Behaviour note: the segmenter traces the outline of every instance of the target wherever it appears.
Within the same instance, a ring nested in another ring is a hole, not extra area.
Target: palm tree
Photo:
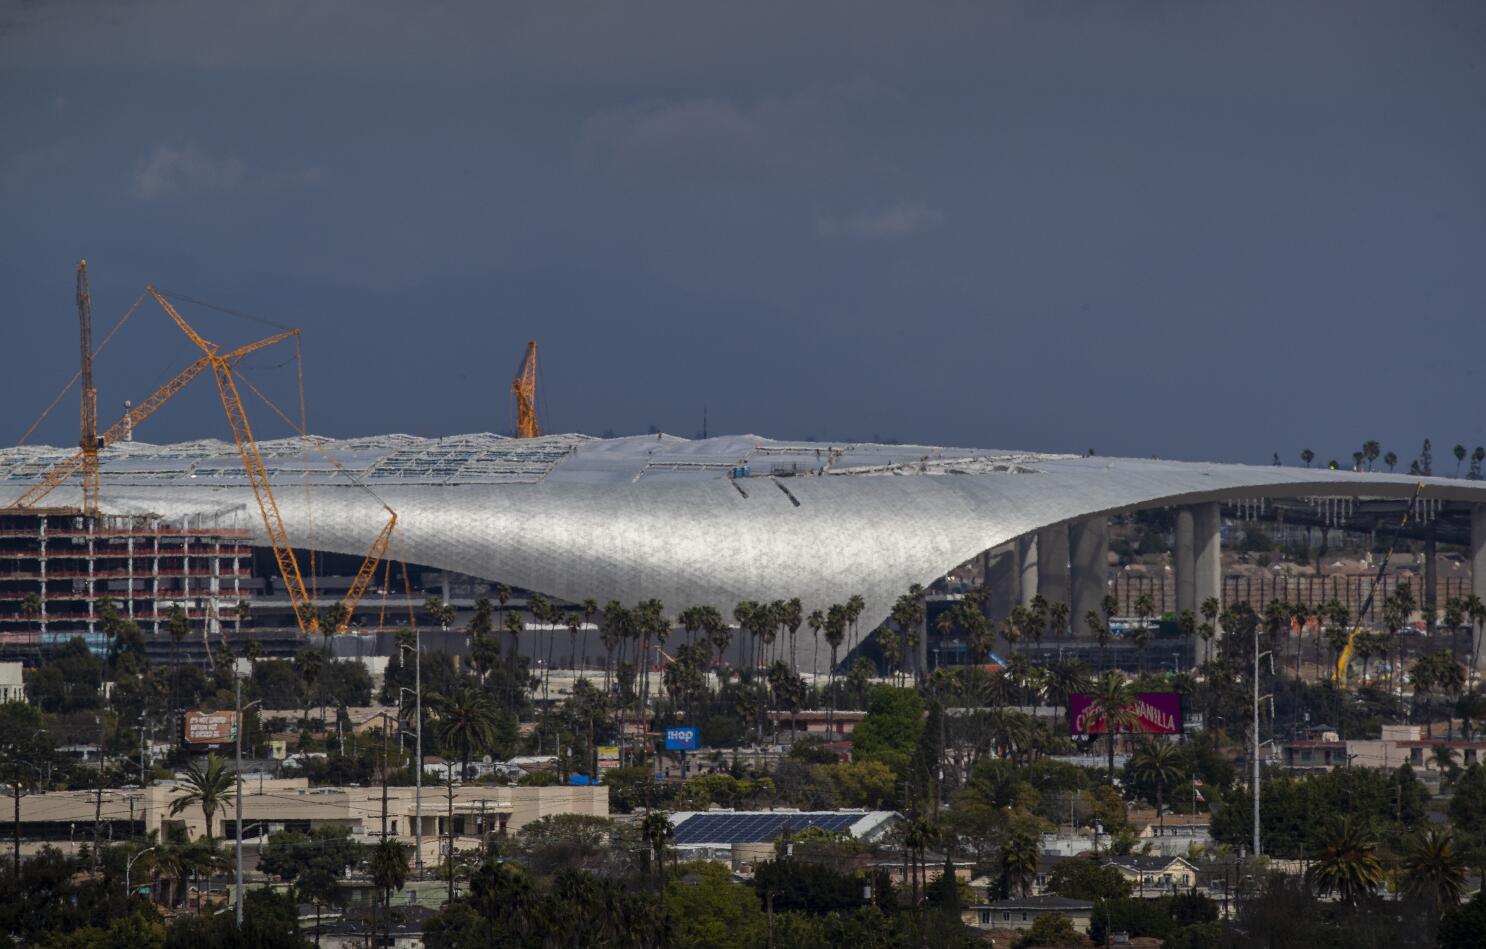
[[[822,610],[814,609],[805,620],[806,624],[811,629],[814,640],[814,656],[811,667],[818,670],[818,657],[821,631],[826,626],[826,618]]]
[[[865,611],[865,600],[860,594],[851,594],[844,605],[847,623],[851,633],[851,648],[855,648],[859,641],[860,633],[858,623],[860,616]]]
[[[408,850],[406,846],[396,839],[382,838],[371,850],[368,856],[368,868],[370,879],[375,889],[380,893],[383,911],[384,930],[386,934],[387,944],[391,943],[390,929],[391,925],[390,902],[394,890],[401,890],[407,881]],[[448,859],[453,860],[455,855],[451,852]]]
[[[1315,457],[1315,453],[1311,448],[1306,448],[1301,451],[1300,455],[1301,459],[1307,468],[1311,467],[1311,465]]]
[[[1328,831],[1316,860],[1309,870],[1308,878],[1322,895],[1335,893],[1342,902],[1352,905],[1362,898],[1373,894],[1384,881],[1384,869],[1376,853],[1377,842],[1362,828],[1353,824],[1349,817],[1343,817],[1334,823]]]
[[[670,840],[674,838],[674,829],[667,814],[658,811],[647,814],[641,822],[640,836],[647,846],[647,862],[658,880],[664,873],[665,858]]]
[[[829,705],[828,710],[828,732],[834,740],[834,713],[836,702],[835,685],[834,687],[839,648],[845,638],[848,621],[847,608],[840,604],[833,604],[827,609],[826,624],[826,638],[831,650],[831,662],[828,674]]]
[[[1085,623],[1093,635],[1099,647],[1102,665],[1106,664],[1105,659],[1106,650],[1111,638],[1109,623],[1096,610],[1088,610],[1085,615]]]
[[[1467,455],[1467,450],[1463,444],[1457,444],[1453,447],[1452,452],[1457,462],[1457,466],[1454,473],[1454,477],[1458,478],[1460,473],[1460,467]]]
[[[495,592],[496,598],[499,605],[499,614],[496,622],[500,626],[504,626],[504,612],[506,606],[512,598],[512,591],[510,587],[502,583],[496,585]]]
[[[429,704],[435,709],[436,719],[435,732],[442,745],[458,749],[461,762],[461,777],[468,780],[470,759],[476,750],[484,750],[494,743],[496,735],[495,710],[488,697],[477,689],[466,687],[450,699],[430,695]]]
[[[903,846],[906,853],[911,855],[912,861],[909,877],[910,891],[916,904],[925,851],[936,843],[940,837],[940,829],[929,816],[916,814],[910,816],[903,828],[902,837]]]
[[[1367,440],[1362,447],[1363,456],[1367,463],[1368,471],[1373,470],[1373,464],[1377,460],[1381,453],[1380,443],[1375,440]]]
[[[1131,707],[1135,699],[1133,689],[1121,674],[1115,671],[1107,671],[1094,682],[1091,698],[1091,710],[1096,716],[1096,722],[1102,722],[1106,735],[1109,781],[1114,781],[1114,754],[1115,736],[1117,732],[1130,726],[1136,717]]]
[[[1390,473],[1393,471],[1398,461],[1398,457],[1396,453],[1390,450],[1383,457],[1383,461],[1388,467]]]
[[[1199,606],[1199,611],[1203,619],[1203,623],[1199,628],[1199,633],[1204,641],[1204,661],[1211,661],[1211,644],[1216,635],[1218,619],[1221,612],[1221,604],[1217,597],[1206,597]]]
[[[1164,788],[1179,781],[1183,773],[1181,752],[1177,746],[1165,741],[1152,739],[1145,742],[1133,753],[1130,762],[1131,771],[1137,779],[1155,783],[1158,826],[1164,827]]]
[[[1040,856],[1037,838],[1026,832],[1018,832],[1009,836],[1001,848],[1001,888],[1005,898],[1021,898],[1026,896],[1032,882],[1036,878]]]
[[[570,633],[570,669],[576,676],[577,662],[576,645],[578,633],[584,621],[582,615],[577,612],[568,612],[565,617],[565,623]]]
[[[174,798],[170,806],[170,815],[176,815],[193,806],[200,806],[205,820],[205,835],[209,840],[213,837],[212,820],[217,811],[222,809],[235,788],[236,772],[228,769],[227,758],[213,753],[208,755],[203,764],[191,763],[185,770],[183,779],[178,787],[182,792]]]
[[[1048,621],[1053,633],[1055,642],[1068,632],[1068,626],[1071,610],[1069,604],[1063,601],[1057,601],[1050,604],[1048,608]]]
[[[1459,904],[1467,884],[1467,867],[1455,849],[1452,832],[1449,828],[1427,827],[1412,837],[1401,862],[1405,889],[1409,894],[1425,898],[1435,914],[1445,906]]]

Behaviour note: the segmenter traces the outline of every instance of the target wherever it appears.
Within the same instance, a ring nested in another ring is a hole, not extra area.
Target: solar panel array
[[[767,843],[782,837],[787,827],[792,832],[799,832],[812,827],[818,827],[831,832],[844,832],[864,817],[864,813],[818,812],[743,814],[716,813],[696,814],[682,821],[675,829],[674,843],[681,844]]]

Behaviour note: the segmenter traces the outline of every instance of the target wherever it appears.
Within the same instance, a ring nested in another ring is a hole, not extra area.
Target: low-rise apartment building
[[[466,785],[453,788],[424,787],[420,809],[413,787],[388,787],[385,792],[386,834],[410,845],[421,841],[423,861],[437,861],[452,832],[454,849],[473,848],[484,834],[512,834],[528,823],[550,815],[571,814],[608,817],[608,789],[601,786],[557,786],[539,787]],[[208,834],[207,817],[197,805],[171,815],[170,806],[186,789],[176,782],[159,782],[151,786],[93,791],[48,792],[20,798],[20,820],[23,849],[48,843],[65,847],[90,842],[96,829],[103,840],[158,834],[163,837],[178,827],[193,839]],[[383,834],[384,792],[381,787],[310,787],[306,778],[272,778],[255,776],[243,781],[243,838],[256,842],[274,831],[308,832],[323,827],[344,827],[354,836],[375,839]],[[211,816],[210,835],[221,840],[236,835],[235,803],[229,791],[223,806]],[[5,836],[10,836],[14,821],[2,821]]]

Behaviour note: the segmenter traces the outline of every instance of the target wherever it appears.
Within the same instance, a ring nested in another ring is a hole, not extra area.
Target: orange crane
[[[98,447],[93,453],[93,464],[97,463],[97,452],[105,449],[132,431],[135,426],[154,412],[210,366],[209,358],[203,356],[163,385],[147,398],[134,407],[118,422],[96,437],[94,443]],[[81,449],[76,453],[55,467],[9,506],[11,509],[32,507],[86,466],[88,451]],[[299,334],[297,329],[280,333],[226,353],[221,358],[234,366],[248,355]],[[97,490],[95,486],[93,496],[96,511]],[[97,478],[96,467],[92,477]]]
[[[297,622],[302,632],[308,634],[318,632],[318,618],[285,529],[261,454],[255,441],[227,359],[220,353],[220,346],[203,338],[157,290],[150,286],[146,290],[185,334],[200,348],[215,377],[221,401],[250,485],[260,510],[264,525]]]
[[[298,625],[305,635],[320,632],[318,616],[306,586],[282,519],[261,454],[254,438],[232,373],[233,363],[219,352],[219,347],[201,336],[153,286],[145,289],[186,335],[201,349],[216,379],[220,397],[251,487],[259,507],[281,577],[284,581]],[[373,579],[376,567],[388,548],[398,516],[387,507],[390,517],[375,539],[342,603],[347,618]],[[329,631],[337,634],[341,628]]]
[[[80,325],[81,383],[81,420],[80,449],[82,468],[83,512],[90,515],[97,513],[99,502],[99,472],[96,406],[97,401],[92,372],[91,301],[86,268],[86,259],[79,259],[76,273],[76,300]]]
[[[512,383],[511,390],[517,413],[515,434],[517,438],[532,438],[540,435],[541,431],[536,414],[536,404],[537,343],[534,339],[528,342],[524,358]]]

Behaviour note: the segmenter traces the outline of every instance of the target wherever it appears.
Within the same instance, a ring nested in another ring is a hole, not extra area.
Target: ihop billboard
[[[665,736],[665,749],[669,751],[690,751],[699,749],[699,736],[697,727],[675,727],[666,729]]]
[[[1129,721],[1120,725],[1117,731],[1151,734],[1179,734],[1182,730],[1181,694],[1161,691],[1161,693],[1139,693],[1126,709],[1130,713]],[[1085,694],[1070,694],[1069,699],[1069,719],[1071,733],[1076,736],[1106,734],[1107,728],[1104,717],[1094,703],[1092,696]]]

